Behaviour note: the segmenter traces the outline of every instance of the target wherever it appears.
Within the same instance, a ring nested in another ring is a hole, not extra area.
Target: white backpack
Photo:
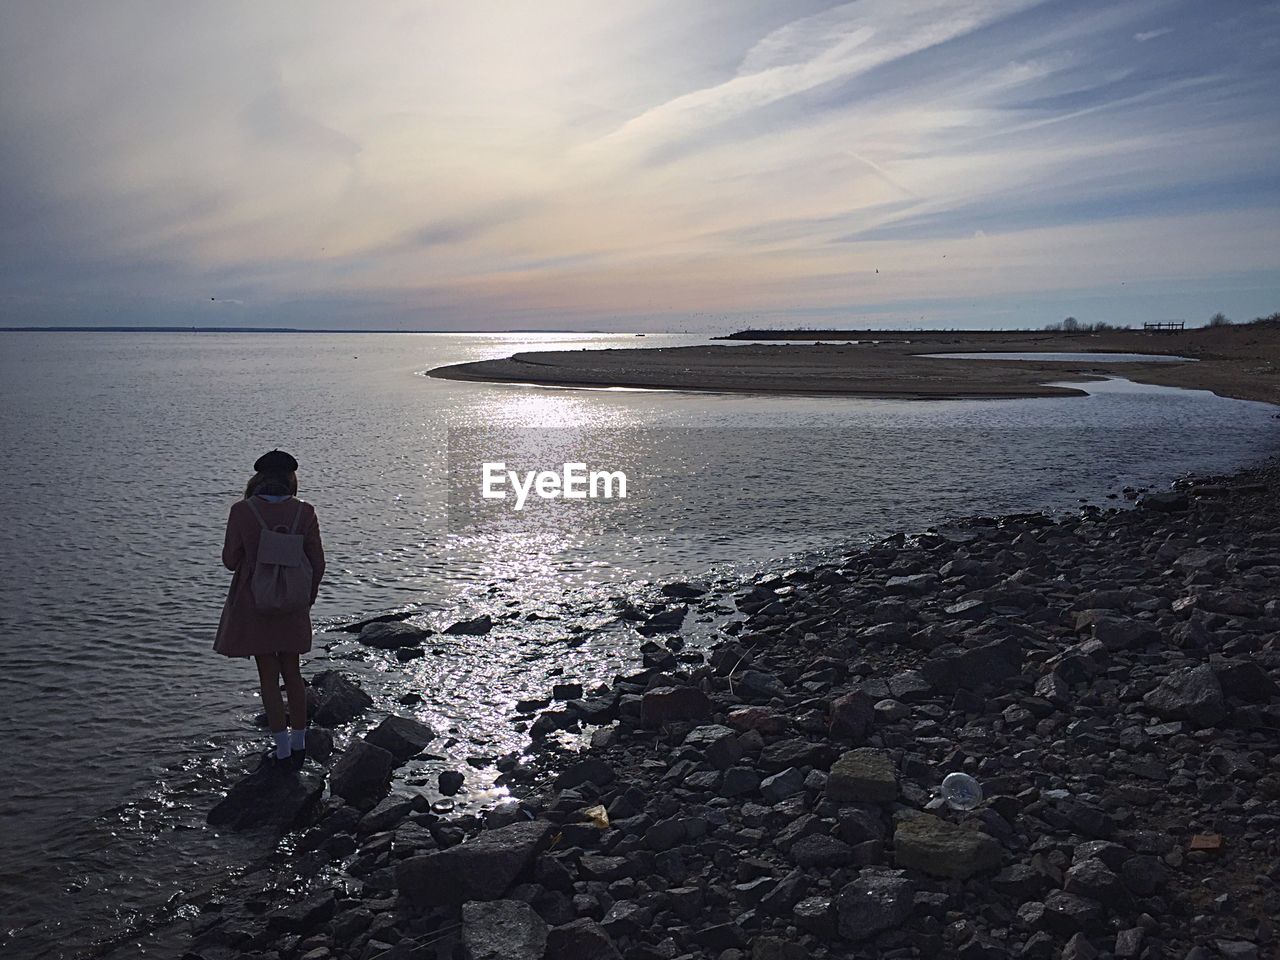
[[[251,594],[257,611],[265,615],[282,615],[307,609],[310,605],[312,582],[312,566],[304,551],[304,535],[296,533],[303,506],[300,501],[292,525],[286,530],[282,524],[273,530],[266,525],[251,496],[247,502],[262,527],[255,566],[250,581]]]

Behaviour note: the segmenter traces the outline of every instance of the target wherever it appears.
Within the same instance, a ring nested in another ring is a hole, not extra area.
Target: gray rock
[[[792,845],[790,852],[791,859],[799,866],[805,868],[833,868],[847,865],[853,861],[853,850],[849,845],[838,839],[828,835],[819,833],[803,837]]]
[[[1212,668],[1206,664],[1192,668],[1180,670],[1165,678],[1159,686],[1145,695],[1142,701],[1152,712],[1166,719],[1187,719],[1198,727],[1212,727],[1226,717],[1222,688]]]
[[[338,760],[331,773],[330,792],[357,807],[371,806],[386,793],[395,763],[395,758],[390,752],[363,739],[357,739],[351,743]]]
[[[519,875],[531,865],[537,853],[546,847],[555,831],[554,824],[537,820],[514,823],[504,827],[485,831],[473,840],[450,847],[402,860],[396,865],[395,882],[400,894],[417,909],[440,905],[457,904],[470,900],[497,900],[506,892]]]
[[[891,803],[896,799],[898,791],[897,773],[887,752],[872,748],[859,748],[845,753],[832,765],[826,787],[826,795],[830,800],[872,803]]]
[[[762,783],[760,775],[755,771],[746,767],[731,767],[725,772],[719,788],[719,793],[721,797],[731,798],[751,795],[761,789]]]
[[[830,734],[833,738],[851,740],[856,743],[864,743],[874,726],[875,716],[874,702],[870,696],[861,690],[854,690],[836,699],[831,705]]]
[[[445,633],[451,635],[466,635],[475,636],[488,634],[492,630],[493,624],[492,618],[486,614],[475,618],[455,622],[445,629]]]
[[[389,752],[399,761],[404,761],[422,752],[430,742],[436,738],[436,734],[429,726],[411,718],[399,716],[388,716],[372,731],[366,735],[365,740]]]
[[[445,770],[438,775],[438,789],[442,796],[450,797],[456,795],[461,789],[465,782],[465,776],[461,771]]]
[[[597,757],[589,756],[570,765],[555,780],[556,789],[571,789],[587,783],[604,786],[612,782],[616,777],[614,770],[605,762]]]
[[[801,944],[776,937],[763,936],[752,939],[750,960],[809,960],[810,952]]]
[[[229,827],[236,830],[267,826],[285,830],[308,825],[318,811],[324,788],[324,774],[308,770],[294,772],[264,766],[235,782],[224,798],[212,807],[207,815],[207,823],[214,827]]]
[[[700,752],[710,764],[720,770],[726,769],[741,757],[742,752],[737,733],[729,727],[717,724],[699,726],[688,733],[682,746]]]
[[[583,917],[562,926],[554,927],[548,932],[545,957],[560,960],[621,960],[621,956],[606,931],[597,923],[589,918]]]
[[[419,647],[429,634],[421,628],[402,622],[375,622],[366,625],[359,633],[358,640],[363,645],[380,649],[395,650],[405,648]]]
[[[952,655],[935,655],[922,665],[921,672],[930,685],[939,692],[946,693],[961,689],[975,689],[994,684],[1020,672],[1022,652],[1019,642],[1011,637]]]
[[[696,721],[710,718],[712,711],[711,701],[699,688],[687,687],[659,687],[645,692],[641,702],[641,722],[644,726],[655,727],[678,721]]]
[[[901,867],[915,868],[935,876],[964,879],[977,873],[998,868],[1003,858],[1003,852],[999,842],[989,835],[980,831],[949,823],[927,813],[898,820],[894,835],[895,862]]]
[[[805,789],[803,772],[792,767],[759,781],[759,789],[764,802],[770,805],[775,805],[789,798],[803,793]]]
[[[863,871],[858,878],[843,887],[835,899],[838,934],[846,939],[856,941],[868,939],[885,930],[896,928],[906,921],[912,910],[914,891],[911,883],[900,875],[890,872],[869,869]]]
[[[462,905],[462,941],[466,960],[542,960],[547,945],[548,935],[547,925],[528,903],[514,900],[467,902]]]
[[[308,708],[312,723],[326,727],[342,725],[357,717],[372,705],[372,698],[352,679],[334,670],[328,670],[313,676],[307,689]]]

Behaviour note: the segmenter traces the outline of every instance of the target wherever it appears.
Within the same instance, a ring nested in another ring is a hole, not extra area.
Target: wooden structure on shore
[[[1143,325],[1143,331],[1182,331],[1185,327],[1185,321],[1166,321],[1164,322],[1145,322]]]

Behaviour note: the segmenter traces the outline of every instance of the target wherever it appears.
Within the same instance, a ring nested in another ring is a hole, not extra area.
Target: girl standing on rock
[[[299,655],[311,650],[312,630],[310,615],[324,571],[325,561],[315,509],[297,498],[297,461],[289,454],[275,449],[257,459],[243,499],[231,506],[221,561],[235,573],[223,609],[213,650],[229,657],[255,657],[267,721],[275,742],[275,751],[265,759],[299,769],[305,757],[306,693],[299,666]],[[282,677],[288,701],[288,726],[279,684]]]

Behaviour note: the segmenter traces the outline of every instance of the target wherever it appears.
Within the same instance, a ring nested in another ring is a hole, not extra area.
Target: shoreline
[[[1086,395],[1085,391],[1050,383],[1092,381],[1109,374],[1145,384],[1209,390],[1222,397],[1280,404],[1280,328],[1253,325],[1166,333],[1123,331],[1081,334],[1033,332],[912,333],[859,342],[749,343],[678,347],[526,352],[507,357],[438,367],[426,373],[437,379],[584,388],[617,387],[705,392],[854,397],[873,399],[998,399]],[[929,357],[924,354],[958,352],[1049,352],[1138,353],[1185,356],[1197,363],[1147,362],[960,360]]]
[[[643,644],[644,668],[597,690],[555,690],[533,722],[534,744],[503,778],[521,805],[482,817],[441,818],[424,802],[326,801],[297,845],[317,877],[331,859],[364,886],[337,893],[328,879],[300,902],[265,894],[265,913],[230,907],[196,922],[196,949],[280,949],[280,956],[361,956],[418,943],[475,942],[489,931],[506,931],[500,955],[557,958],[631,956],[837,957],[906,949],[902,955],[1089,955],[1087,947],[1136,958],[1145,946],[1178,957],[1192,945],[1228,941],[1238,957],[1274,945],[1280,879],[1271,803],[1280,798],[1277,763],[1253,759],[1280,738],[1280,611],[1264,571],[1277,569],[1280,469],[1273,463],[1179,493],[1151,496],[1144,507],[1064,517],[969,518],[938,534],[896,535],[836,560],[759,579],[736,598],[737,623],[706,653],[685,651],[676,633],[660,633]],[[932,799],[941,773],[956,769],[977,775],[987,799],[969,816]],[[582,724],[593,728],[590,748],[578,755],[556,746],[556,732]],[[691,615],[715,601],[686,596]],[[606,806],[609,828],[596,826],[595,804]],[[1229,892],[1229,909],[1208,901]]]

